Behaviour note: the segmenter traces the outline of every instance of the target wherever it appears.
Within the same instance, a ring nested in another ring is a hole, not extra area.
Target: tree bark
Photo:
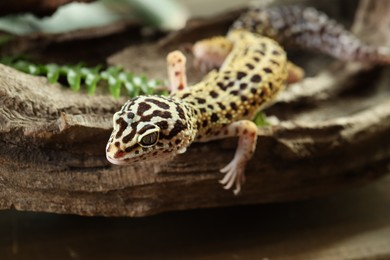
[[[267,110],[267,114],[276,116],[282,121],[272,126],[260,128],[256,153],[247,166],[247,181],[240,196],[234,196],[232,192],[223,190],[217,181],[222,177],[218,170],[232,159],[237,143],[235,138],[201,144],[193,144],[186,153],[163,165],[149,164],[126,166],[112,166],[105,159],[105,145],[111,131],[112,114],[119,109],[125,99],[116,100],[106,95],[90,96],[47,83],[46,79],[23,74],[0,64],[0,208],[86,215],[123,216],[143,216],[166,211],[245,204],[276,202],[308,198],[326,194],[369,182],[387,173],[390,168],[390,84],[389,71],[381,68],[367,68],[359,64],[337,64],[327,67],[317,75],[288,88],[280,97],[274,106]],[[361,2],[354,28],[376,43],[375,31],[365,31],[366,27],[381,25],[386,15],[378,16],[376,12],[390,13],[390,6],[385,0],[370,1],[383,4],[379,9],[365,1]],[[137,67],[146,67],[161,75],[165,72],[165,54],[158,43],[133,47],[109,59],[113,64],[121,57],[128,59],[127,55],[141,52],[148,53],[149,57],[138,60]],[[390,45],[390,33],[387,28],[386,37],[381,39],[381,45]],[[359,20],[367,16],[374,17],[363,22]],[[126,68],[135,69],[129,62]]]

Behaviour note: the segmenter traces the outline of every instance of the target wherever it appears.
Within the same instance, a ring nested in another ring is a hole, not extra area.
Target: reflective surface
[[[157,259],[308,259],[331,259],[370,258],[375,256],[390,257],[390,176],[369,186],[323,198],[307,201],[284,204],[263,205],[167,213],[145,218],[121,218],[85,217],[11,211],[0,211],[0,259]]]

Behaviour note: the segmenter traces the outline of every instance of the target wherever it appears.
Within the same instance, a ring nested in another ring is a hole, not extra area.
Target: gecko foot
[[[257,126],[252,122],[248,120],[242,120],[231,123],[226,129],[226,136],[239,136],[238,146],[235,153],[233,160],[226,166],[220,170],[220,171],[226,175],[219,181],[223,185],[224,189],[231,189],[235,184],[234,194],[237,195],[241,191],[241,187],[245,181],[245,170],[247,162],[252,156],[254,152],[256,146],[257,136]]]
[[[223,186],[224,189],[230,189],[235,183],[235,188],[233,192],[236,196],[241,190],[242,183],[243,185],[245,181],[245,166],[238,163],[237,160],[233,159],[230,163],[220,170],[220,172],[225,174],[225,176],[219,181]]]

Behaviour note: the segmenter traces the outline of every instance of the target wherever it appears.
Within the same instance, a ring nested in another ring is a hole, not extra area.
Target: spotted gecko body
[[[114,130],[107,146],[107,157],[110,162],[117,164],[129,164],[139,161],[164,160],[184,151],[193,141],[202,142],[233,136],[239,136],[239,145],[233,160],[226,167],[221,170],[226,175],[221,181],[227,189],[236,184],[235,193],[239,193],[244,177],[245,165],[254,152],[257,136],[257,127],[251,120],[260,109],[271,102],[279,91],[284,87],[287,79],[287,63],[285,51],[273,40],[241,30],[234,30],[228,34],[227,39],[232,43],[233,47],[219,71],[213,70],[199,83],[183,90],[179,91],[168,97],[152,96],[140,96],[128,101],[114,116]]]
[[[195,44],[194,53],[201,68],[210,69],[219,68],[208,73],[202,81],[190,87],[186,88],[185,65],[185,57],[177,51],[168,57],[168,73],[173,93],[168,97],[158,96],[139,96],[128,101],[113,117],[113,131],[106,148],[107,159],[113,164],[126,165],[142,161],[147,162],[156,160],[162,162],[184,152],[192,142],[205,142],[217,139],[235,136],[239,137],[238,147],[232,161],[220,171],[226,173],[221,182],[227,190],[235,186],[234,194],[239,193],[244,179],[245,165],[254,152],[257,139],[257,127],[251,120],[258,111],[270,104],[277,94],[287,82],[298,81],[303,75],[302,71],[287,60],[285,51],[277,42],[260,34],[266,35],[284,43],[289,42],[310,49],[315,49],[346,60],[357,60],[367,62],[390,63],[390,56],[381,49],[364,45],[349,33],[323,15],[311,9],[287,8],[271,9],[250,9],[239,18],[226,37],[218,37]]]

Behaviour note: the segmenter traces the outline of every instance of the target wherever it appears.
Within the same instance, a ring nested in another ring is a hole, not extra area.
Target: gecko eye
[[[143,135],[138,138],[139,141],[137,142],[143,147],[148,147],[152,146],[157,143],[159,136],[159,131],[156,129],[150,129],[153,131],[149,131],[147,132]]]

